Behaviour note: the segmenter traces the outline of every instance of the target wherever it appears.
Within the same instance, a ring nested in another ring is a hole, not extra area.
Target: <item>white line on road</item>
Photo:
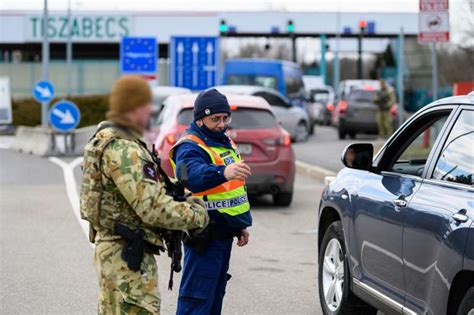
[[[69,163],[67,163],[62,160],[55,157],[50,157],[49,160],[53,163],[61,167],[63,171],[67,195],[72,208],[74,214],[88,240],[89,237],[89,227],[86,221],[81,218],[80,213],[80,203],[79,196],[77,190],[77,185],[74,176],[74,169],[83,161],[83,157],[79,157]]]

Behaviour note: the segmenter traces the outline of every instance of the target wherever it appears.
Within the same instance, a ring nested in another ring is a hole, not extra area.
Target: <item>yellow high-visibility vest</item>
[[[194,192],[193,196],[203,199],[206,206],[207,210],[216,210],[221,213],[225,213],[232,216],[242,214],[250,210],[250,206],[244,181],[236,180],[231,180],[204,191],[200,192]],[[241,161],[240,155],[234,143],[231,141],[233,149],[222,147],[213,147],[207,146],[199,137],[189,134],[182,137],[172,148],[169,154],[173,171],[176,175],[176,165],[174,159],[174,149],[183,142],[192,142],[196,144],[208,154],[213,164],[218,165],[228,165],[233,163],[237,163]]]

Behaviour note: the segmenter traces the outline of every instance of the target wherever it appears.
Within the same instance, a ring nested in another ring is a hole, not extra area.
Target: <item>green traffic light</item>
[[[287,32],[289,33],[293,33],[295,30],[295,28],[292,20],[288,20],[287,25]]]
[[[222,20],[219,27],[219,31],[222,33],[224,33],[228,32],[228,26],[224,20]]]

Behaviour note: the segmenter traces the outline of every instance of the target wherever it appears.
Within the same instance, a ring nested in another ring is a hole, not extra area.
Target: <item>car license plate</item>
[[[238,150],[239,150],[241,154],[246,155],[250,155],[252,152],[252,145],[250,144],[237,144]]]

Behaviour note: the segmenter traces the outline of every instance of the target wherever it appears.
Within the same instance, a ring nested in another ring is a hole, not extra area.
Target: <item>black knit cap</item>
[[[201,91],[198,95],[194,103],[194,121],[198,120],[206,116],[209,116],[218,113],[226,113],[230,115],[231,111],[230,106],[226,97],[214,88],[212,88],[207,90]]]

